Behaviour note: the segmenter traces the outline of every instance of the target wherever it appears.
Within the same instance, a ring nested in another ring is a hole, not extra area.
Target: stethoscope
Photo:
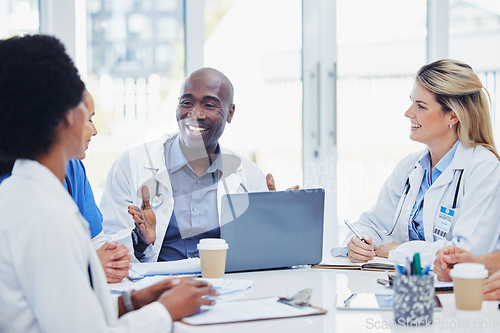
[[[410,184],[409,177],[408,175],[403,192],[403,199],[400,205],[400,207],[396,218],[392,228],[390,232],[385,235],[390,236],[392,235],[399,220],[407,195],[410,189],[411,185]],[[455,209],[457,201],[460,185],[463,172],[463,169],[461,169],[459,179],[456,186],[452,209]]]
[[[150,205],[154,208],[156,208],[160,206],[163,202],[164,201],[164,197],[163,194],[159,193],[159,183],[157,179],[155,177],[155,194],[152,200]]]

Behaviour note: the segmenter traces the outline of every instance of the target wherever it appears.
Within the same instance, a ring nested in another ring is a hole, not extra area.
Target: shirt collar
[[[458,146],[459,140],[456,141],[456,142],[450,150],[441,159],[436,165],[435,168],[439,170],[442,173],[451,163],[453,159]]]
[[[186,159],[181,150],[179,140],[180,135],[178,135],[176,139],[175,139],[169,152],[169,163],[168,168],[169,172],[173,173],[177,171],[183,167],[184,166],[188,164]]]
[[[457,140],[455,144],[452,147],[435,166],[436,167],[433,168],[438,170],[440,175],[449,165],[450,165],[452,160],[453,160],[455,153],[459,144],[460,140]],[[420,165],[425,171],[429,173],[430,171],[430,152],[427,147],[426,149],[426,153],[422,155],[422,157],[417,161]]]
[[[170,162],[168,167],[169,172],[174,173],[183,167],[186,166],[192,169],[182,151],[180,145],[180,134],[174,141],[171,149],[169,153],[169,158]],[[220,147],[221,146],[217,145],[214,155],[216,158],[214,162],[208,168],[205,173],[214,173],[218,170],[222,172],[222,160],[220,152]]]

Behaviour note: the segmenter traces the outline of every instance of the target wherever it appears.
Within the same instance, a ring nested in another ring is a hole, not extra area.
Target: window
[[[459,0],[450,0],[450,57],[464,62],[471,65],[480,78],[490,95],[492,104],[491,109],[493,117],[494,134],[497,139],[497,149],[500,136],[500,107],[499,103],[500,93],[500,53],[500,2],[493,0],[471,0],[467,1]]]
[[[345,219],[357,220],[361,214],[373,205],[383,183],[390,174],[398,161],[411,152],[423,149],[422,145],[411,141],[408,137],[411,123],[403,116],[410,103],[409,96],[414,80],[415,73],[426,61],[426,0],[410,1],[388,0],[373,1],[367,0],[337,0],[338,72],[338,209],[339,222]],[[342,241],[348,229],[343,224],[339,224],[338,240]]]
[[[0,28],[0,38],[6,38],[15,35],[19,35],[30,34],[39,32],[39,11],[38,0],[3,0],[0,4]]]
[[[90,145],[85,162],[95,195],[98,202],[101,195],[108,169],[122,152],[135,143],[156,138],[169,131],[173,131],[177,128],[175,114],[176,100],[181,82],[184,77],[184,0],[150,0],[146,1],[98,0],[87,0],[88,73],[85,80],[89,90],[96,100],[96,115],[94,119],[99,133]]]
[[[222,144],[256,162],[265,173],[273,173],[276,183],[277,189],[282,190],[297,184],[302,185],[302,90],[301,69],[302,27],[301,20],[301,0],[258,0],[254,1],[238,0],[213,0],[206,2],[205,9],[206,35],[204,51],[204,65],[218,69],[228,76],[234,85],[236,110],[232,123],[228,125],[221,139]]]

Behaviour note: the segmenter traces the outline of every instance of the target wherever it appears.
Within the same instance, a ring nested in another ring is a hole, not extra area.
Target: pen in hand
[[[368,245],[370,245],[366,240],[365,238],[360,235],[358,231],[353,224],[352,224],[346,219],[344,221],[348,228],[352,231],[355,236],[363,242]]]

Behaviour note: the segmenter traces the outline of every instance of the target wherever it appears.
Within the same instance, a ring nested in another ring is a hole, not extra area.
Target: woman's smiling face
[[[87,111],[87,116],[85,125],[83,133],[83,155],[78,159],[85,159],[86,155],[85,151],[88,149],[90,141],[93,136],[97,135],[97,130],[94,124],[92,119],[95,114],[94,101],[92,97],[89,92],[85,89],[84,96],[84,101]]]
[[[456,123],[451,119],[453,111],[444,112],[441,105],[437,102],[434,94],[417,82],[415,82],[410,97],[412,103],[408,110],[405,112],[405,116],[411,120],[411,126],[410,139],[419,142],[423,143],[430,147],[438,145],[443,142],[448,138],[452,131],[456,131],[455,127],[450,129],[450,125]]]

